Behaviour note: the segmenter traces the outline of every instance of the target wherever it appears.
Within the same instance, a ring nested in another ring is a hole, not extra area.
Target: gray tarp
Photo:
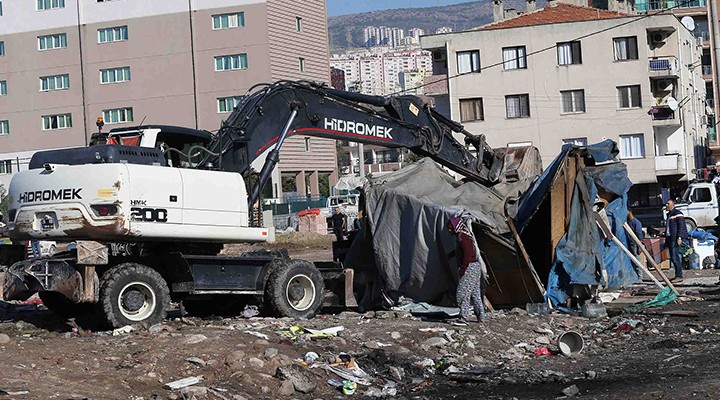
[[[401,294],[414,300],[442,304],[442,296],[448,292],[454,292],[457,282],[457,262],[451,255],[456,248],[456,239],[447,229],[448,219],[460,212],[468,212],[476,222],[475,229],[484,229],[497,234],[505,234],[509,231],[503,215],[504,199],[508,196],[516,196],[530,186],[528,180],[499,185],[491,189],[474,182],[463,183],[455,180],[433,161],[427,158],[393,173],[371,180],[365,187],[367,217],[372,228],[372,246],[374,250],[374,259],[383,290],[393,299]],[[541,165],[530,169],[539,173]]]

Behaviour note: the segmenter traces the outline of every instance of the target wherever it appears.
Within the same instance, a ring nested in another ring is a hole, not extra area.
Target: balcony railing
[[[649,71],[655,75],[677,75],[679,71],[678,63],[677,58],[673,57],[664,57],[660,58],[653,58],[649,60]]]
[[[674,155],[655,156],[655,171],[677,171],[682,169],[681,156],[678,154],[672,154]]]
[[[675,119],[675,112],[667,106],[658,106],[660,107],[655,107],[651,110],[650,115],[651,113],[653,121],[663,121]]]
[[[660,10],[672,8],[681,8],[706,7],[706,0],[645,0],[641,0],[636,3],[636,7],[637,11],[641,11]]]

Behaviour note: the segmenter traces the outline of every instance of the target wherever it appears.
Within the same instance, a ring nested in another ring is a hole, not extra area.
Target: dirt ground
[[[691,297],[686,301],[638,314],[623,313],[624,306],[648,299],[652,296],[623,297],[608,305],[610,317],[596,320],[559,314],[532,316],[520,309],[504,310],[489,314],[483,322],[460,328],[443,321],[421,320],[399,310],[364,313],[324,311],[317,319],[299,321],[275,318],[231,316],[180,317],[176,310],[163,324],[114,336],[111,331],[94,332],[91,320],[59,318],[39,305],[0,303],[0,399],[288,399],[370,398],[374,397],[420,399],[553,399],[571,397],[594,399],[657,399],[720,398],[720,384],[715,367],[719,358],[720,286],[716,286],[720,270],[688,271],[688,278],[678,289]],[[341,378],[323,368],[325,361],[333,362],[340,353],[348,353],[370,377],[371,386],[360,386],[352,397],[343,394],[327,381]],[[570,329],[581,334],[586,345],[580,354],[569,358],[558,354],[555,340],[559,334]],[[294,325],[318,329],[339,326],[346,328],[336,337],[316,338],[301,336],[292,340],[277,333]],[[320,358],[314,365],[297,367],[304,383],[278,378],[278,368],[295,364],[309,352],[316,352]],[[188,377],[200,377],[203,381],[183,391],[163,389],[165,383]],[[657,315],[656,313],[671,310],[696,311],[697,317]],[[291,251],[294,257],[328,251],[299,247]],[[536,350],[546,346],[552,355],[535,355]],[[653,292],[651,284],[642,288]]]

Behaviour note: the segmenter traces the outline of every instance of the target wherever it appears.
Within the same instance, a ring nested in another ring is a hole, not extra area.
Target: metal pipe
[[[714,100],[713,109],[716,121],[715,120],[713,128],[716,128],[718,124],[717,118],[718,100],[720,96],[720,25],[718,19],[718,11],[717,2],[714,0],[708,0],[708,9],[709,13],[708,18],[710,22],[710,27],[712,32],[711,43],[711,50],[713,59],[711,64],[713,71],[713,94]],[[717,147],[718,143],[717,136],[713,144]]]
[[[280,149],[287,135],[292,124],[298,113],[298,106],[293,104],[290,116],[274,148],[269,152],[259,175],[258,180],[252,189],[252,193],[248,200],[248,204],[251,221],[255,223],[254,218],[253,208],[256,202],[259,200],[262,189],[265,185],[279,161],[279,155]]]

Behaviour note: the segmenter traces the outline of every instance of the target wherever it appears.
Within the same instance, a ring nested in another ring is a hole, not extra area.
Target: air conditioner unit
[[[656,79],[658,80],[653,80],[653,91],[656,92],[663,92],[672,91],[673,87],[673,80],[671,79]]]
[[[702,47],[704,44],[704,39],[701,37],[696,37],[695,40],[696,40],[696,44],[698,47]]]
[[[706,125],[708,124],[708,120],[707,115],[701,115],[701,125]]]
[[[664,44],[667,38],[667,34],[663,32],[655,32],[651,34],[651,42],[654,44]]]

